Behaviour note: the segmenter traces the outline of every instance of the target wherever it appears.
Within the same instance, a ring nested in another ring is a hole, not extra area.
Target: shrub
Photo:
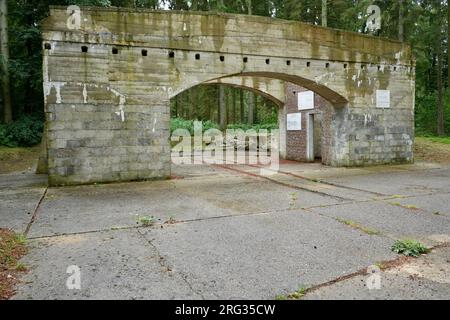
[[[270,131],[271,130],[278,129],[278,123],[270,123],[268,124],[257,124],[253,125],[243,124],[231,124],[227,126],[227,129],[238,130],[236,129],[241,129],[245,131],[252,129],[257,132],[261,130],[266,130]],[[177,129],[185,129],[189,131],[193,136],[194,130],[194,120],[188,120],[180,118],[171,118],[171,134]],[[208,120],[202,122],[203,132],[204,132],[210,129],[220,129],[219,125],[212,121]]]
[[[28,147],[33,146],[41,142],[44,125],[43,121],[39,118],[35,116],[23,116],[16,121],[9,124],[0,124],[0,145],[3,145],[11,147]]]
[[[192,135],[193,133],[193,121],[180,118],[172,118],[170,123],[170,127],[171,133],[178,129],[184,129],[188,130]]]
[[[261,130],[267,130],[269,131],[273,130],[278,129],[278,124],[274,123],[270,123],[272,124],[258,124],[254,125],[242,124],[236,124],[228,125],[227,129],[231,129],[235,130],[240,129],[244,131],[253,130],[254,130],[257,132]]]

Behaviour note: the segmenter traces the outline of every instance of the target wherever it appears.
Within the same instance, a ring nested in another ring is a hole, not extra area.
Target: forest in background
[[[48,15],[49,5],[109,6],[177,10],[210,11],[256,15],[293,20],[345,30],[364,33],[367,17],[366,10],[370,4],[379,5],[382,13],[382,29],[374,35],[411,43],[417,61],[416,74],[416,130],[418,135],[450,135],[450,92],[448,78],[449,71],[448,24],[449,17],[447,0],[398,0],[394,1],[352,0],[167,0],[0,0],[0,11],[8,10],[8,14],[1,19],[0,28],[3,32],[6,21],[8,26],[8,38],[1,32],[1,77],[3,89],[0,93],[1,106],[0,145],[21,146],[31,146],[40,142],[43,125],[43,111],[41,22]],[[204,85],[187,90],[171,101],[171,116],[176,118],[175,125],[186,126],[185,120],[195,119],[209,121],[211,125],[225,127],[231,124],[249,126],[257,125],[264,127],[277,126],[277,108],[270,100],[245,90],[217,85]]]

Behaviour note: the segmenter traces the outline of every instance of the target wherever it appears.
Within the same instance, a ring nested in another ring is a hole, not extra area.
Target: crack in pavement
[[[312,286],[308,288],[304,291],[304,295],[301,299],[308,294],[323,288],[332,286],[333,285],[353,278],[358,276],[369,275],[368,270],[371,266],[358,270],[352,273],[347,274],[326,282],[316,285]],[[416,258],[405,256],[400,256],[395,259],[391,260],[382,261],[377,263],[383,267],[379,268],[384,272],[403,265],[415,260]],[[430,254],[434,251],[444,248],[450,247],[450,243],[443,243],[437,245],[430,248]]]
[[[346,205],[362,203],[381,202],[390,205],[394,205],[386,201],[397,198],[387,198],[385,199],[377,199],[355,200],[330,204],[305,207],[288,207],[283,209],[254,212],[208,217],[192,219],[180,220],[175,221],[170,225],[175,225],[179,224],[206,221],[220,219],[225,219],[229,218],[251,216],[266,215],[300,210],[304,211],[313,212],[327,218],[331,218],[316,211],[313,209],[328,208]],[[146,228],[159,228],[168,224],[164,223],[155,223],[153,227],[143,226],[130,226],[116,227],[101,229],[76,232],[63,233],[33,237],[27,238],[30,240],[35,240],[67,236],[106,232],[111,231],[116,231],[137,229]],[[420,209],[423,213],[431,215],[432,213],[424,209]],[[443,217],[450,220],[450,217],[443,215],[439,215],[439,217]],[[415,212],[420,210],[414,209]],[[409,197],[414,199],[414,196]],[[389,238],[393,238],[390,235]]]
[[[145,235],[137,230],[137,232],[143,239],[145,241],[151,246],[156,253],[158,258],[158,262],[161,267],[167,272],[171,275],[172,275],[172,271],[174,274],[173,268],[171,268],[167,258],[163,256],[155,244],[150,240],[145,237]],[[194,289],[192,285],[187,278],[188,276],[181,271],[177,271],[183,281],[193,293],[201,297],[203,299],[201,300],[206,300],[204,296],[201,292]]]
[[[27,236],[33,224],[37,217],[38,211],[47,194],[49,188],[47,187],[46,187],[37,204],[38,205],[36,205],[29,223],[28,223],[26,228],[24,232],[24,235]]]

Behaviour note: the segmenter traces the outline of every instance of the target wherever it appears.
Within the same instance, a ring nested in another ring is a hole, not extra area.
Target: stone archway
[[[67,23],[69,15],[65,7],[52,7],[50,16],[43,24],[44,87],[47,124],[47,137],[49,181],[52,185],[135,180],[170,177],[169,112],[169,99],[178,93],[201,83],[232,76],[263,77],[292,82],[315,92],[327,99],[335,106],[333,148],[330,157],[330,164],[336,166],[348,166],[412,161],[414,86],[414,63],[409,46],[398,42],[294,22],[251,16],[206,13],[153,11],[110,8],[81,8],[81,25],[75,27]]]

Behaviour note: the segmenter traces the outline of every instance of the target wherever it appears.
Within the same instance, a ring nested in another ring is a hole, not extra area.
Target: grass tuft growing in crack
[[[287,295],[277,295],[275,298],[275,300],[298,300],[302,299],[305,295],[307,293],[308,289],[307,287],[301,287],[296,291],[286,296]]]
[[[404,205],[398,202],[389,202],[389,204],[403,208],[411,210],[419,210],[421,209],[416,206],[412,205]]]
[[[137,219],[137,224],[139,224],[145,227],[149,227],[154,225],[156,223],[157,219],[153,216],[138,216]]]
[[[289,207],[291,210],[296,208],[296,202],[298,199],[298,194],[294,192],[292,193],[290,193],[290,202]]]
[[[430,252],[430,249],[425,246],[419,242],[414,240],[406,239],[404,240],[397,240],[392,247],[392,251],[398,254],[401,254],[406,256],[417,257],[421,255],[422,254],[426,254]]]
[[[380,235],[380,231],[369,228],[361,225],[356,222],[350,220],[346,220],[338,217],[339,218],[336,218],[337,221],[351,227],[352,228],[359,230],[369,235]]]

